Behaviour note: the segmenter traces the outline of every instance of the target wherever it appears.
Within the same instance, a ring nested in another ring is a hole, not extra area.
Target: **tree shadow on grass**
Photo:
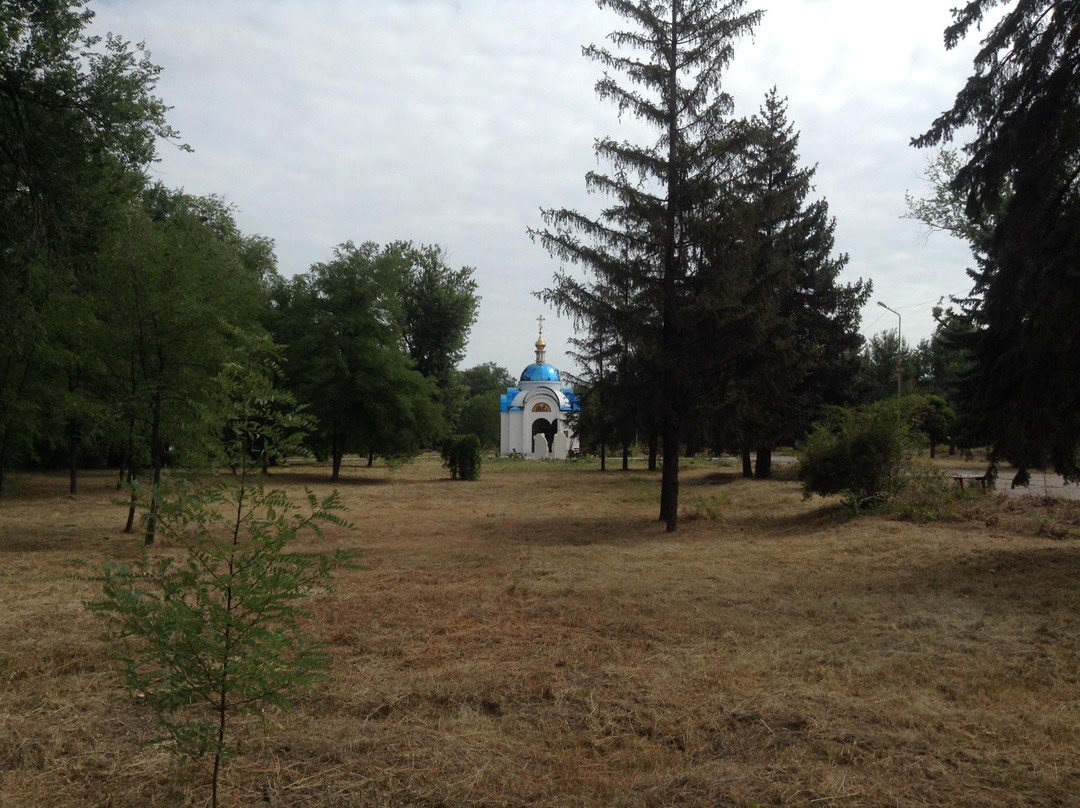
[[[883,592],[923,592],[954,595],[959,598],[981,600],[996,608],[1004,608],[1010,605],[1020,610],[1047,611],[1067,606],[1071,611],[1075,602],[1076,583],[1080,578],[1080,546],[1064,544],[1057,547],[1022,547],[1006,549],[974,548],[969,552],[950,557],[918,559],[901,570],[894,569],[875,582],[875,590]]]
[[[701,487],[706,487],[731,484],[743,478],[741,471],[733,469],[728,470],[717,471],[694,477],[687,479],[683,484],[686,488]]]
[[[623,517],[588,517],[560,519],[530,518],[502,519],[479,523],[475,529],[477,536],[490,541],[524,545],[553,547],[566,546],[617,546],[624,547],[671,540],[672,534],[665,534],[663,522],[641,519],[635,515]]]
[[[808,510],[792,514],[776,515],[756,513],[748,516],[731,517],[719,523],[751,531],[755,539],[763,541],[790,538],[794,536],[805,536],[842,525],[851,518],[846,507],[838,503],[826,503]]]
[[[396,480],[387,476],[377,477],[342,476],[336,481],[331,481],[329,473],[321,474],[316,474],[312,472],[288,471],[272,471],[265,478],[266,487],[276,487],[280,485],[313,486],[336,488],[379,486],[411,481]]]

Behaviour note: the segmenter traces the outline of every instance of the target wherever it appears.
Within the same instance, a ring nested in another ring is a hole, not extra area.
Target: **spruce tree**
[[[752,237],[757,252],[755,285],[763,288],[757,297],[764,302],[765,341],[757,347],[752,363],[754,419],[756,423],[757,477],[769,477],[769,456],[774,446],[801,438],[826,405],[850,404],[848,392],[858,367],[860,309],[870,296],[871,284],[860,279],[847,285],[837,279],[848,262],[847,254],[834,254],[834,222],[825,199],[810,200],[815,168],[799,167],[798,133],[787,117],[787,103],[773,88],[752,124],[756,134],[749,175],[750,184],[739,196],[750,201],[755,225]]]
[[[974,62],[974,72],[952,104],[913,145],[936,146],[974,128],[948,189],[964,201],[964,214],[978,233],[986,227],[986,238],[973,245],[981,252],[970,297],[962,303],[974,330],[969,345],[975,366],[967,396],[977,431],[992,443],[994,457],[1024,468],[1051,465],[1068,479],[1080,481],[1080,367],[1075,360],[1080,338],[1080,288],[1076,275],[1080,250],[1080,5],[1059,0],[972,0],[954,11],[954,23],[945,31],[945,47],[952,48],[982,23],[986,13],[1004,5],[1004,13],[983,40]]]
[[[540,296],[582,323],[633,318],[620,333],[652,370],[659,392],[655,415],[659,423],[663,452],[660,517],[669,532],[678,529],[678,469],[681,440],[689,409],[687,370],[696,358],[686,337],[683,319],[697,256],[692,222],[709,179],[709,151],[731,110],[731,98],[721,91],[721,75],[733,56],[733,41],[752,30],[762,12],[745,12],[743,0],[657,0],[598,0],[599,7],[612,9],[631,24],[631,29],[612,32],[608,38],[614,49],[590,45],[584,55],[625,78],[622,84],[608,73],[595,85],[599,96],[655,128],[658,137],[651,145],[621,142],[609,137],[596,140],[597,159],[611,166],[611,173],[590,172],[585,179],[589,188],[611,197],[614,203],[594,219],[570,209],[543,210],[546,229],[530,232],[557,258],[582,265],[590,274],[582,281],[561,270]],[[632,301],[642,301],[645,308],[604,309],[610,289],[627,289]]]
[[[690,452],[703,444],[742,449],[744,476],[752,475],[751,452],[758,452],[757,477],[770,477],[772,448],[801,438],[824,405],[842,403],[857,368],[859,310],[870,292],[868,283],[841,284],[837,279],[847,262],[847,255],[834,255],[834,222],[824,199],[812,200],[814,168],[799,166],[798,133],[787,117],[787,103],[773,87],[756,116],[732,123],[724,139],[714,143],[712,191],[695,223],[701,232],[701,255],[688,326],[701,358],[694,366],[695,397]]]

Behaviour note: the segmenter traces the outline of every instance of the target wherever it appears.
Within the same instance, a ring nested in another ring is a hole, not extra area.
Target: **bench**
[[[965,491],[965,483],[971,483],[978,482],[982,491],[985,493],[992,484],[994,478],[991,472],[987,472],[981,475],[952,474],[950,478],[958,483],[961,491]]]

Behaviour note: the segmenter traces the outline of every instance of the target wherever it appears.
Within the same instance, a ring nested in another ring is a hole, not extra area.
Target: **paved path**
[[[1033,471],[1030,474],[1030,484],[1026,487],[1011,488],[1011,481],[1016,472],[1015,468],[1008,466],[1000,466],[998,472],[998,477],[996,487],[997,491],[1014,497],[1033,496],[1049,496],[1080,500],[1080,485],[1072,484],[1066,484],[1062,478],[1056,474]],[[951,475],[955,474],[969,476],[976,476],[981,472],[967,468],[952,468],[946,469],[946,473]]]

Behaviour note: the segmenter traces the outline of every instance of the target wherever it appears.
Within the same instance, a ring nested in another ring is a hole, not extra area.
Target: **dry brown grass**
[[[224,805],[343,806],[962,806],[1077,805],[1080,801],[1078,649],[1080,645],[1080,557],[1075,512],[1053,502],[972,501],[960,522],[932,525],[873,516],[850,520],[830,502],[802,500],[796,483],[742,481],[733,470],[697,463],[684,471],[682,528],[672,537],[656,521],[658,476],[519,463],[488,464],[479,483],[450,482],[432,460],[398,470],[349,468],[340,488],[358,532],[329,532],[325,545],[359,545],[369,569],[339,574],[337,592],[312,601],[311,633],[330,645],[334,679],[294,710],[242,729],[240,756],[226,772]],[[124,510],[114,505],[111,475],[87,475],[78,499],[67,498],[61,477],[16,477],[0,513],[0,806],[184,806],[205,804],[205,778],[156,749],[138,745],[150,728],[148,715],[112,678],[93,623],[80,604],[94,592],[74,578],[75,560],[136,555],[139,540],[119,533]],[[323,476],[294,472],[275,474],[278,485],[326,487]]]

